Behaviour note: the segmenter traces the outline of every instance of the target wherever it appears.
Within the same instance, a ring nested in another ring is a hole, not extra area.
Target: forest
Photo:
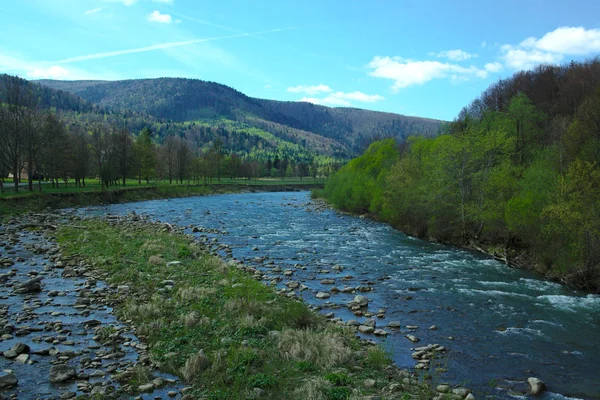
[[[0,83],[0,194],[9,188],[17,192],[23,187],[19,184],[26,182],[28,191],[42,190],[42,181],[48,181],[53,188],[71,183],[78,186],[86,186],[86,178],[98,178],[103,188],[118,184],[125,185],[128,178],[147,183],[153,181],[208,183],[223,177],[253,179],[261,177],[289,177],[328,176],[341,165],[335,158],[319,154],[272,135],[267,132],[244,124],[224,120],[214,124],[196,122],[174,123],[134,112],[118,112],[86,101],[75,95],[41,86],[10,75],[1,75]]]
[[[338,208],[361,214],[369,213],[412,235],[423,238],[484,250],[511,265],[535,268],[549,277],[575,287],[598,293],[600,288],[600,101],[600,59],[560,66],[542,65],[531,71],[523,71],[492,85],[462,111],[442,135],[435,138],[415,136],[400,144],[392,138],[373,143],[362,156],[352,160],[331,177],[325,188],[325,197]]]

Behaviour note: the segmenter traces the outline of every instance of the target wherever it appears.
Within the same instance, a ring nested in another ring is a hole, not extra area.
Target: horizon
[[[600,50],[600,29],[594,17],[600,10],[600,3],[583,0],[575,8],[557,0],[520,2],[512,0],[501,6],[469,0],[456,5],[438,1],[362,4],[333,1],[322,4],[315,1],[284,5],[272,0],[249,4],[228,1],[217,4],[199,4],[184,0],[26,0],[18,3],[0,6],[0,21],[12,38],[0,45],[0,72],[32,80],[89,80],[112,81],[136,79],[171,78],[198,79],[228,86],[250,97],[280,101],[304,101],[331,107],[348,107],[446,121],[450,121],[492,83],[509,77],[521,70],[530,70],[541,64],[562,65],[597,57]]]

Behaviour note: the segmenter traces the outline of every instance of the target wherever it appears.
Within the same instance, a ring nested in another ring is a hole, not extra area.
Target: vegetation
[[[204,121],[211,122],[223,119],[245,124],[309,149],[320,147],[326,154],[346,159],[363,151],[374,139],[393,136],[400,142],[415,132],[433,135],[439,131],[440,121],[350,108],[331,108],[304,102],[284,102],[251,98],[229,87],[215,83],[192,79],[174,78],[160,78],[109,82],[87,81],[39,81],[44,85],[75,94],[92,103],[115,110],[126,110],[144,115],[149,115],[176,123],[187,121]],[[137,126],[131,130],[140,130],[144,126]]]
[[[578,64],[574,63],[564,67],[542,66],[533,71],[516,73],[512,78],[495,83],[462,112],[450,126],[447,133],[436,138],[413,137],[398,148],[390,139],[373,144],[366,152],[343,167],[326,185],[325,196],[337,207],[359,213],[369,212],[416,236],[457,244],[481,247],[512,264],[535,264],[543,272],[568,284],[598,292],[600,288],[600,170],[598,163],[600,151],[600,59]]]
[[[194,398],[219,399],[254,398],[258,389],[262,390],[261,398],[272,399],[295,398],[326,399],[347,399],[380,392],[382,387],[395,380],[400,383],[402,378],[381,351],[361,351],[362,346],[351,330],[335,326],[311,311],[302,303],[277,294],[272,288],[254,280],[240,269],[207,254],[203,248],[192,242],[185,236],[167,231],[159,224],[127,223],[123,225],[112,225],[96,220],[82,221],[77,227],[62,226],[56,233],[63,253],[92,265],[109,283],[128,286],[132,295],[123,295],[115,310],[121,319],[133,321],[138,336],[148,344],[152,360],[164,370],[179,376],[193,387]],[[151,379],[147,370],[141,370],[135,382]],[[372,388],[362,387],[364,379],[372,379],[378,384]],[[402,398],[403,392],[399,391],[385,398]],[[414,389],[423,394],[424,387],[414,383]],[[165,262],[180,261],[167,266]]]

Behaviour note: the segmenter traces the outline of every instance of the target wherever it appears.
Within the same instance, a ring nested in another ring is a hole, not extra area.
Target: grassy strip
[[[385,351],[378,347],[365,348],[352,331],[326,322],[324,318],[309,310],[305,304],[278,294],[271,288],[255,280],[246,272],[211,255],[185,235],[166,231],[162,226],[137,223],[113,224],[91,219],[76,228],[61,227],[56,235],[65,256],[82,259],[91,264],[109,283],[130,286],[130,295],[123,297],[116,310],[121,320],[130,320],[135,327],[137,335],[149,345],[152,360],[164,370],[179,376],[193,387],[192,396],[206,399],[338,399],[359,399],[366,395],[380,395],[385,391],[385,398],[432,397],[425,386],[420,385],[393,366]],[[366,379],[372,379],[374,384],[365,386]]]
[[[287,181],[275,180],[261,180],[256,182],[250,181],[235,181],[231,183],[223,182],[219,184],[203,185],[173,185],[163,184],[155,186],[138,186],[118,187],[107,190],[85,190],[81,191],[77,188],[66,188],[62,191],[56,192],[28,193],[17,196],[0,197],[0,217],[21,214],[32,211],[36,212],[48,209],[55,209],[94,205],[119,203],[168,198],[185,197],[221,193],[230,193],[246,191],[308,190],[316,186],[322,186],[322,183],[306,180],[301,183],[291,180]]]

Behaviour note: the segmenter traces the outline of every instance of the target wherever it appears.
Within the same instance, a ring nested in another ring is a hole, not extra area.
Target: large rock
[[[40,283],[42,279],[42,277],[38,277],[31,279],[16,286],[15,293],[19,294],[32,293],[36,293],[41,291],[41,285]]]
[[[50,382],[54,383],[58,383],[63,382],[76,377],[77,373],[75,368],[69,366],[64,364],[59,364],[51,367],[50,372]]]
[[[0,389],[2,389],[12,387],[17,385],[18,384],[18,380],[14,373],[9,373],[7,374],[3,372],[0,372]]]
[[[330,298],[330,294],[326,292],[319,292],[316,294],[316,298],[321,299],[325,299]]]
[[[30,351],[30,347],[27,345],[23,343],[16,343],[11,349],[5,352],[4,351],[4,356],[9,359],[13,359],[20,355],[21,354],[28,354]]]
[[[351,307],[355,306],[364,307],[368,305],[369,301],[366,297],[361,295],[357,295],[352,301],[347,304]]]
[[[527,380],[530,386],[530,394],[533,395],[540,395],[546,391],[546,385],[544,382],[537,378],[533,377],[529,377]]]

